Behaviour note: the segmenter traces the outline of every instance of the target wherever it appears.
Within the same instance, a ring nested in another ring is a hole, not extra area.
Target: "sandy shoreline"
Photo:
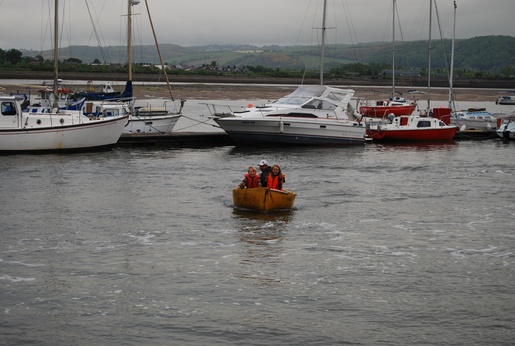
[[[172,94],[175,99],[200,100],[239,100],[276,99],[289,93],[294,90],[297,86],[281,85],[258,85],[206,84],[182,84],[172,85]],[[454,89],[455,100],[464,101],[483,101],[488,100],[495,101],[499,96],[503,94],[504,89]],[[355,97],[371,99],[370,100],[388,98],[391,94],[391,87],[379,87],[355,86],[349,87],[343,86],[343,88],[355,89]],[[165,86],[136,86],[134,89],[134,95],[138,98],[168,98],[170,94]],[[444,88],[433,88],[431,91],[431,99],[440,101],[449,99],[448,90]],[[427,89],[416,89],[422,92],[421,94],[409,94],[405,88],[403,96],[409,99],[427,100]]]
[[[295,89],[297,85],[257,84],[199,83],[182,83],[172,84],[172,94],[174,99],[201,100],[274,100],[289,93]],[[455,88],[454,92],[456,101],[493,101],[506,92],[506,89]],[[354,97],[372,100],[388,98],[391,94],[391,87],[381,86],[338,86],[344,88],[355,89]],[[170,98],[170,93],[165,85],[147,85],[134,85],[134,95],[137,99],[152,98]],[[427,100],[427,88],[417,88],[422,94],[411,94],[407,93],[408,88],[398,88],[407,99]],[[431,88],[431,100],[448,100],[448,90],[444,88]],[[5,90],[0,90],[5,94],[20,92],[28,92],[17,86],[4,85]],[[73,89],[78,90],[85,89],[86,85],[73,85]],[[35,85],[31,89],[34,94],[42,87]],[[114,89],[123,90],[123,85],[117,85]]]

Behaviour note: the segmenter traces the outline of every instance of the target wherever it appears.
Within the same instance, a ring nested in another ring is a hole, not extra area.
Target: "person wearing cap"
[[[260,161],[258,165],[260,169],[261,172],[260,177],[260,182],[262,187],[266,187],[267,186],[267,182],[268,176],[270,173],[272,169],[273,168],[269,166],[267,161],[263,159],[263,160]]]

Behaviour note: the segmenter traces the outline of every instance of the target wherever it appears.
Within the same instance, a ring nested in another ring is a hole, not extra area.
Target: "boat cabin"
[[[20,111],[19,106],[14,97],[0,97],[0,128],[18,128],[19,124],[19,117]]]
[[[424,117],[402,116],[397,117],[391,117],[391,123],[395,125],[400,127],[423,128],[427,128],[445,126],[447,125],[441,120],[429,117]]]

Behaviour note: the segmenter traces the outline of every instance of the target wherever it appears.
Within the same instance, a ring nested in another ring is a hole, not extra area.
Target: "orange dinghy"
[[[243,189],[237,188],[233,190],[233,202],[236,207],[255,210],[265,212],[275,210],[281,210],[292,209],[296,195],[296,193],[285,190],[278,190],[261,187],[259,188]]]

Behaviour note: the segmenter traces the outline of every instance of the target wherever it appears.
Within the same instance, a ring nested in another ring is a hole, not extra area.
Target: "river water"
[[[197,148],[117,148],[105,153],[62,155],[15,155],[0,157],[0,221],[2,232],[0,243],[0,345],[512,345],[515,338],[515,226],[514,142],[504,144],[498,140],[410,145],[368,145],[336,148],[243,148],[230,146]],[[287,177],[286,188],[298,193],[293,211],[262,214],[235,210],[232,204],[231,189],[242,179],[248,165],[257,164],[261,159],[280,164]],[[194,124],[185,119],[181,127],[191,130]]]

